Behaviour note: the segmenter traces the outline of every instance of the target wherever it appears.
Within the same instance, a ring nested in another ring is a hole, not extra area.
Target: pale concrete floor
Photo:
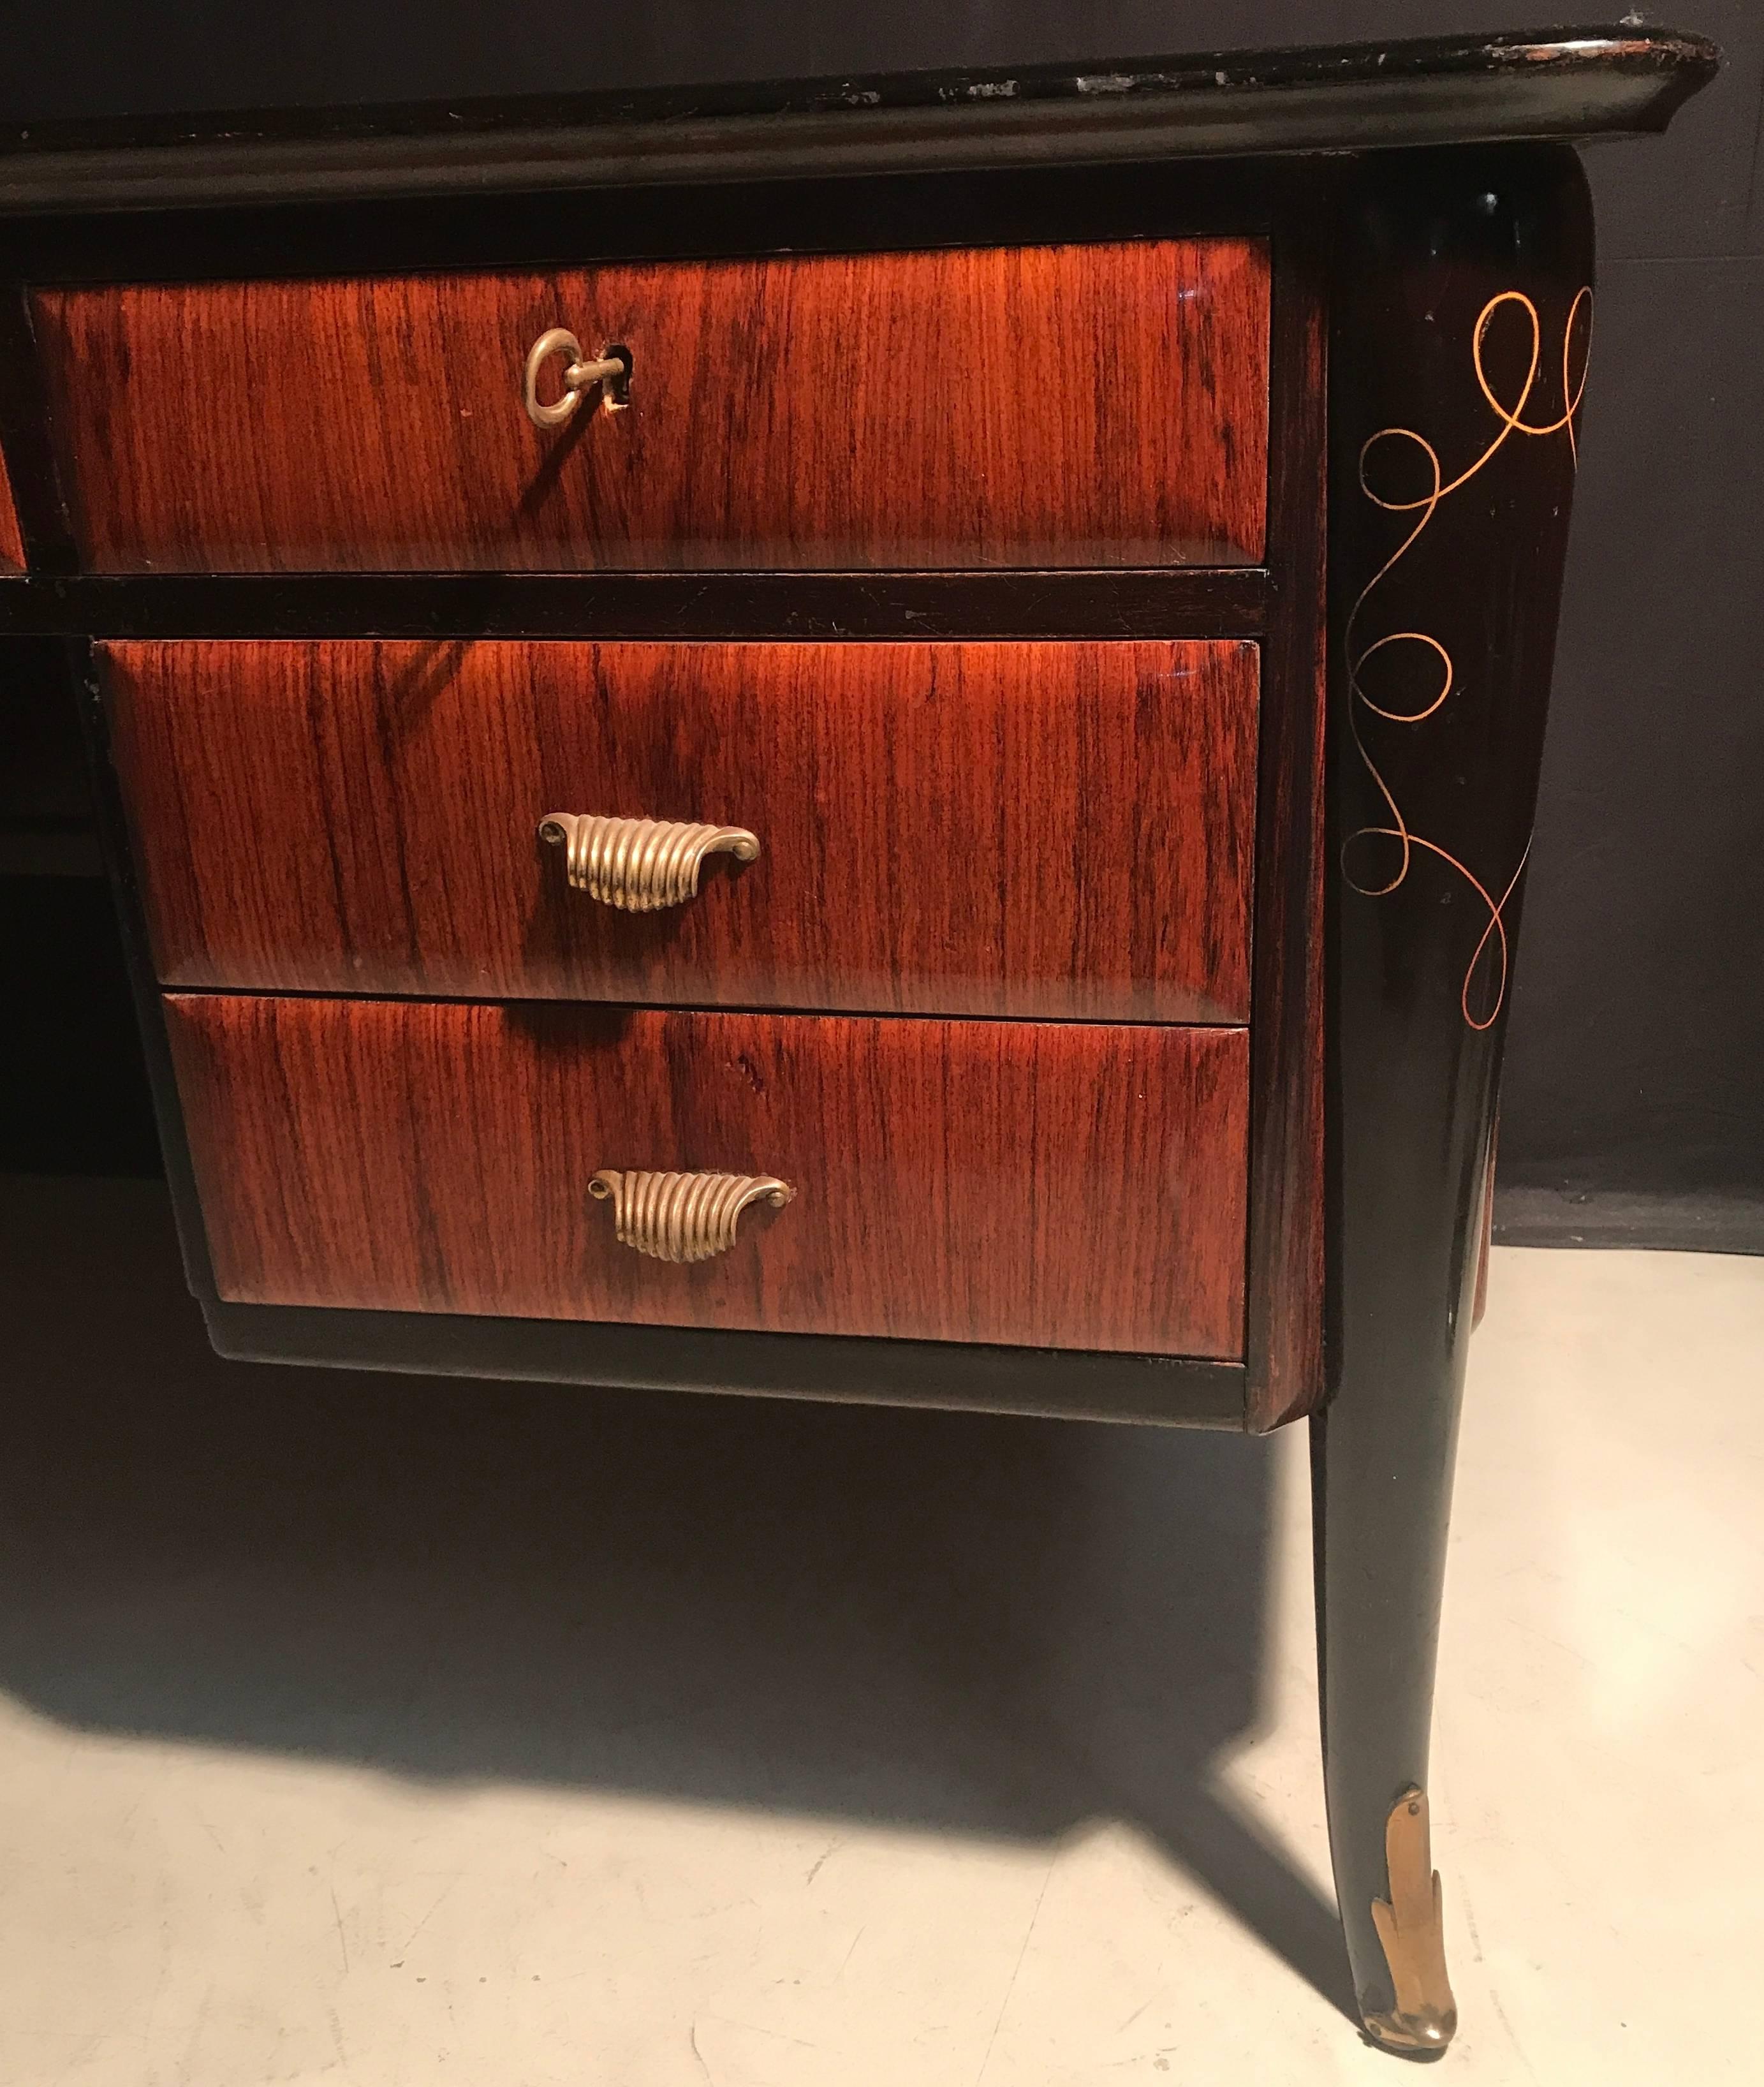
[[[1272,1444],[1048,1423],[292,1373],[213,1360],[175,1275],[159,1192],[142,1184],[0,1184],[0,1321],[8,1384],[0,1572],[0,2081],[7,2087],[255,2087],[262,2082],[535,2087],[1058,2087],[1161,2076],[1190,2083],[1394,2081],[1343,2017],[1316,1752],[1302,1434]],[[1464,1426],[1438,1714],[1434,1811],[1464,2029],[1447,2072],[1466,2083],[1709,2083],[1759,2077],[1749,1995],[1760,1940],[1760,1500],[1764,1420],[1764,1260],[1502,1252]]]

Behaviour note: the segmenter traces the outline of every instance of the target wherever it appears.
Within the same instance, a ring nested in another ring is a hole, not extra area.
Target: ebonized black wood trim
[[[891,253],[939,246],[1055,246],[1072,241],[1168,238],[1174,224],[1185,238],[1264,234],[1306,169],[1302,162],[1263,160],[1165,160],[1141,167],[972,167],[948,173],[854,174],[837,181],[783,180],[626,187],[614,199],[590,189],[293,203],[0,219],[0,275],[34,284],[223,281],[272,273],[279,279],[417,274],[426,269],[582,268],[600,261],[707,261],[765,253]]]
[[[1243,1427],[1245,1372],[1241,1364],[1195,1359],[980,1345],[415,1313],[226,1304],[204,1299],[204,1315],[217,1352],[236,1359],[597,1385],[709,1391],[1234,1429]]]
[[[614,573],[573,574],[29,575],[0,582],[0,635],[65,634],[98,638],[316,637],[931,638],[975,636],[1257,638],[1265,628],[1269,577],[1263,568],[1120,571],[990,571],[960,573]]]
[[[596,190],[495,192],[448,196],[181,207],[0,220],[0,275],[35,284],[310,277],[576,267],[607,262],[706,260],[767,254],[855,253],[1148,238],[1263,235],[1306,169],[1302,162],[1254,160],[952,170],[949,173],[626,187],[612,199]]]
[[[1593,249],[1591,202],[1577,156],[1561,146],[1360,164],[1342,201],[1332,315],[1330,523],[1332,881],[1336,896],[1330,955],[1333,1341],[1331,1398],[1312,1423],[1325,1789],[1338,1899],[1362,2016],[1388,2042],[1399,1991],[1373,1908],[1388,1894],[1386,1822],[1408,1789],[1426,1790],[1434,1671],[1457,1425],[1472,1322],[1499,1070],[1541,756],[1588,361]]]
[[[1259,1432],[1312,1409],[1323,1397],[1321,1030],[1322,968],[1317,945],[1319,858],[1324,845],[1319,810],[1327,480],[1326,283],[1331,181],[1319,175],[1277,223],[1273,237],[1268,515],[1269,597],[1263,659],[1253,958],[1250,1225],[1247,1247],[1247,1424]]]
[[[1715,1191],[1577,1191],[1507,1184],[1498,1187],[1494,1197],[1493,1241],[1495,1245],[1549,1248],[1618,1248],[1764,1256],[1764,1197]]]
[[[172,1062],[168,1039],[118,780],[109,751],[109,726],[89,642],[81,638],[70,640],[65,649],[69,693],[76,706],[87,756],[97,833],[114,901],[186,1280],[192,1294],[206,1303],[215,1295],[216,1287],[201,1205]]]
[[[468,194],[542,186],[620,185],[1164,157],[1359,149],[1503,139],[1574,139],[1660,130],[1719,66],[1715,48],[1700,38],[1618,25],[1276,51],[1112,58],[979,73],[943,72],[313,111],[286,109],[15,127],[0,144],[0,212],[20,213],[381,195]]]

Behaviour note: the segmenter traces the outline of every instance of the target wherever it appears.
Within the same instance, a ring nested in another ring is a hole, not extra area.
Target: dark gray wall
[[[1711,34],[1727,49],[1728,69],[1662,142],[1596,148],[1588,162],[1600,210],[1600,288],[1589,417],[1523,956],[1518,971],[1504,1116],[1502,1183],[1657,1193],[1705,1190],[1764,1198],[1764,709],[1756,686],[1764,633],[1764,6],[1760,0],[1690,0],[1673,25]],[[0,118],[534,91],[1366,38],[1521,25],[1533,11],[1449,0],[1247,0],[1238,6],[1083,0],[897,0],[888,8],[830,7],[825,0],[658,0],[594,7],[581,0],[424,0],[423,6],[329,0],[241,15],[234,0],[186,0],[173,7],[27,2],[11,23]]]

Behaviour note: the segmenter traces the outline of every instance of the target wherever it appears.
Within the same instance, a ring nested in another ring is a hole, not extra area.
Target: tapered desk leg
[[[1493,1102],[1543,734],[1591,323],[1591,219],[1578,160],[1560,147],[1374,156],[1343,206],[1331,334],[1331,805],[1339,864],[1330,950],[1333,1349],[1331,1401],[1312,1425],[1325,1773],[1337,1894],[1361,2014],[1375,2042],[1410,2054],[1442,2050],[1455,2028],[1425,1798],[1434,1659],[1457,1419],[1473,1304]]]

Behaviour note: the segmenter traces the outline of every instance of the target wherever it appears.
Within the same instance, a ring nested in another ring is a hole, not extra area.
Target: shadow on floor
[[[1264,1445],[1229,1436],[1029,1419],[292,1370],[225,1363],[211,1355],[178,1270],[163,1191],[153,1183],[0,1179],[0,1334],[11,1381],[0,1502],[0,1687],[69,1725],[345,1760],[410,1778],[541,1780],[1018,1837],[1050,1837],[1098,1815],[1136,1823],[1351,2020],[1353,2003],[1333,1907],[1215,1788],[1215,1759],[1257,1727],[1272,1469]]]

